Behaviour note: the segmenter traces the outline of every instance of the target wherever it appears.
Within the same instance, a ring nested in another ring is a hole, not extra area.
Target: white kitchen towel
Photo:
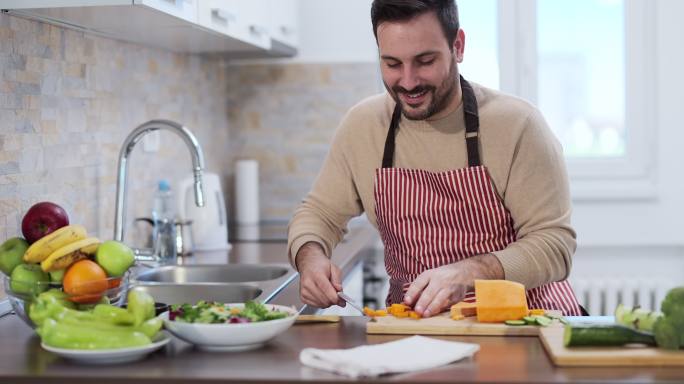
[[[375,377],[383,374],[409,372],[432,368],[448,364],[474,355],[480,349],[478,344],[447,341],[420,336],[414,336],[381,344],[361,346],[349,349],[323,349],[307,348],[301,351],[300,360],[304,365],[348,376],[353,378],[362,377]]]

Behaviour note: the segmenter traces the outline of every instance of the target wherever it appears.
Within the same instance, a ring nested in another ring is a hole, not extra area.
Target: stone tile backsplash
[[[260,188],[261,216],[263,220],[288,220],[295,207],[309,189],[320,167],[335,129],[347,109],[363,98],[380,91],[379,72],[375,63],[315,64],[230,64],[226,58],[177,53],[104,38],[0,13],[0,238],[18,235],[22,214],[35,202],[49,200],[65,206],[73,222],[84,224],[90,232],[104,239],[112,238],[118,153],[125,137],[133,128],[150,119],[162,118],[183,122],[197,137],[203,147],[209,171],[218,173],[222,178],[230,212],[234,212],[232,177],[234,159],[253,158],[260,161]],[[135,149],[130,162],[128,219],[147,215],[158,178],[166,178],[173,182],[190,175],[190,157],[184,144],[170,132],[160,132],[160,151],[147,153],[140,143]]]
[[[230,65],[227,75],[228,112],[231,125],[231,152],[238,158],[254,158],[260,162],[260,196],[262,217],[268,220],[288,220],[297,205],[309,190],[321,166],[336,128],[347,110],[363,98],[380,92],[382,87],[377,63],[321,63],[308,64]]]
[[[228,152],[229,124],[226,109],[225,63],[221,60],[174,53],[94,36],[0,13],[0,235],[3,239],[20,234],[20,221],[23,214],[33,203],[44,200],[56,202],[67,209],[73,222],[84,224],[90,232],[104,239],[112,238],[118,153],[125,137],[136,126],[151,119],[164,118],[181,122],[194,132],[203,146],[209,170],[226,175],[231,162]],[[174,181],[191,174],[190,155],[180,139],[168,132],[160,132],[160,151],[147,154],[140,144],[131,156],[128,218],[147,215],[152,193],[159,177]]]

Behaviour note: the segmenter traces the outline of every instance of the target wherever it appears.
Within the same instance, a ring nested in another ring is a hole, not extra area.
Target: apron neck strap
[[[462,100],[464,112],[466,147],[468,158],[468,166],[473,167],[481,165],[479,151],[479,120],[477,102],[474,92],[470,84],[460,75],[460,83],[462,91]],[[388,133],[386,138],[382,164],[382,168],[392,168],[395,149],[395,140],[401,117],[401,107],[398,102],[394,109]]]

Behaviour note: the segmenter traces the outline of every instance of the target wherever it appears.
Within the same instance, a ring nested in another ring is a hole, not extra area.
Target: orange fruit
[[[70,295],[69,301],[80,303],[93,303],[99,301],[104,293],[108,288],[107,276],[104,270],[96,263],[87,259],[76,262],[67,269],[63,279],[63,288],[66,293]]]

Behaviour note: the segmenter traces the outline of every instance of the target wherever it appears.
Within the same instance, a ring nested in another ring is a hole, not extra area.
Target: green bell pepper
[[[74,349],[86,349],[90,350],[99,349],[115,349],[142,346],[151,344],[150,338],[144,334],[130,327],[124,327],[105,329],[95,328],[91,322],[79,322],[73,318],[67,321],[58,321],[48,318],[37,331],[41,338],[47,345],[59,348]]]
[[[127,301],[127,305],[128,311],[134,316],[134,326],[140,326],[144,321],[155,317],[155,305],[153,297],[144,291],[132,290],[128,292]]]
[[[134,316],[126,309],[106,304],[98,304],[93,308],[92,313],[96,316],[106,320],[114,324],[129,325],[134,324],[135,320]]]

